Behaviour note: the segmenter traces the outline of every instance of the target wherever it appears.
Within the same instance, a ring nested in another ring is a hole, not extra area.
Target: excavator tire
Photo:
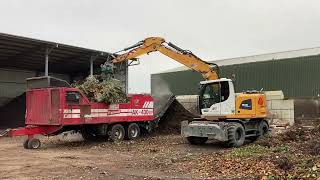
[[[193,145],[200,145],[205,144],[208,139],[208,137],[199,137],[189,136],[191,137],[187,137],[188,142]]]
[[[239,123],[230,123],[227,128],[228,141],[226,142],[226,146],[229,147],[238,147],[242,146],[245,140],[245,131],[243,125],[242,125]]]
[[[252,141],[256,141],[258,138],[263,137],[268,135],[269,131],[269,127],[268,123],[264,120],[263,120],[259,122],[258,128],[258,132],[257,136],[248,137],[248,139]]]
[[[263,120],[263,121],[260,122],[259,129],[259,136],[262,137],[268,135],[269,131],[269,126],[267,122]]]

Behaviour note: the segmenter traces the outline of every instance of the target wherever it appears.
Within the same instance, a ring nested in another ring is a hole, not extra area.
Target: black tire
[[[264,121],[260,121],[258,127],[258,131],[257,136],[253,136],[247,138],[252,141],[256,141],[258,138],[263,137],[268,135],[269,131],[269,126],[267,122],[263,120]]]
[[[208,139],[208,137],[199,137],[189,136],[191,137],[187,137],[188,142],[193,145],[202,145],[206,143]]]
[[[124,127],[120,124],[114,124],[116,125],[112,125],[109,129],[108,131],[109,139],[114,142],[118,142],[123,140],[125,135],[125,131]]]
[[[26,149],[28,149],[28,145],[29,139],[26,139],[23,143],[23,147]]]
[[[140,126],[139,128],[138,124],[134,123],[130,123],[126,128],[125,139],[129,140],[133,140],[138,138],[140,135]]]
[[[268,135],[269,133],[269,126],[267,122],[263,120],[263,121],[260,122],[259,127],[259,137],[263,137]]]
[[[245,140],[245,131],[243,126],[239,123],[230,123],[228,126],[227,132],[228,134],[228,139],[227,144],[226,142],[227,147],[239,147],[243,145]]]
[[[29,140],[27,144],[27,148],[30,149],[39,149],[41,147],[41,143],[39,139],[33,138]]]

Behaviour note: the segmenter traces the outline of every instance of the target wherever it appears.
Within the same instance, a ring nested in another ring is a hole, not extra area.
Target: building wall
[[[290,98],[303,97],[316,97],[320,95],[320,80],[318,80],[320,67],[320,55],[312,56],[293,58],[280,60],[274,60],[250,63],[222,66],[220,68],[220,77],[230,78],[235,80],[234,84],[237,92],[239,92],[250,89],[260,90],[262,88],[266,91],[282,90],[285,96]],[[164,83],[168,88],[174,95],[188,95],[197,94],[199,81],[203,80],[199,73],[190,70],[186,71],[170,72],[165,73],[155,74],[151,75],[151,90],[153,95],[158,93],[155,87],[162,83]]]
[[[5,69],[0,69],[0,107],[1,107],[9,102],[16,97],[19,96],[25,92],[26,88],[26,78],[30,78],[36,76],[36,72],[28,71]],[[51,76],[66,80],[67,80],[69,83],[70,79],[69,75],[61,74],[51,74]]]
[[[25,90],[26,87],[25,80],[27,77],[31,77],[35,75],[35,73],[34,72],[24,71],[16,71],[10,70],[0,69],[0,107],[7,103],[11,100],[17,96],[21,95]]]

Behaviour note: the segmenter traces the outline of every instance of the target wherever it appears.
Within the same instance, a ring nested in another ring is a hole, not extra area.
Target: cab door
[[[234,93],[229,93],[234,91],[232,90],[234,89],[229,89],[234,86],[230,86],[230,82],[228,81],[221,81],[223,82],[219,82],[209,83],[202,86],[200,96],[200,104],[201,112],[203,115],[214,116],[222,116],[234,114],[235,108],[235,100]]]

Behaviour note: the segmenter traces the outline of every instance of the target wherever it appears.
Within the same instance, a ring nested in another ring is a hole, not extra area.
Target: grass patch
[[[227,154],[227,156],[238,157],[244,157],[255,156],[259,156],[263,155],[272,151],[271,149],[263,146],[257,145],[249,145],[251,146],[240,147],[242,148],[237,148],[233,149],[230,153]]]
[[[282,146],[278,146],[271,148],[273,152],[289,152],[290,150],[290,146],[286,145],[280,145]]]

